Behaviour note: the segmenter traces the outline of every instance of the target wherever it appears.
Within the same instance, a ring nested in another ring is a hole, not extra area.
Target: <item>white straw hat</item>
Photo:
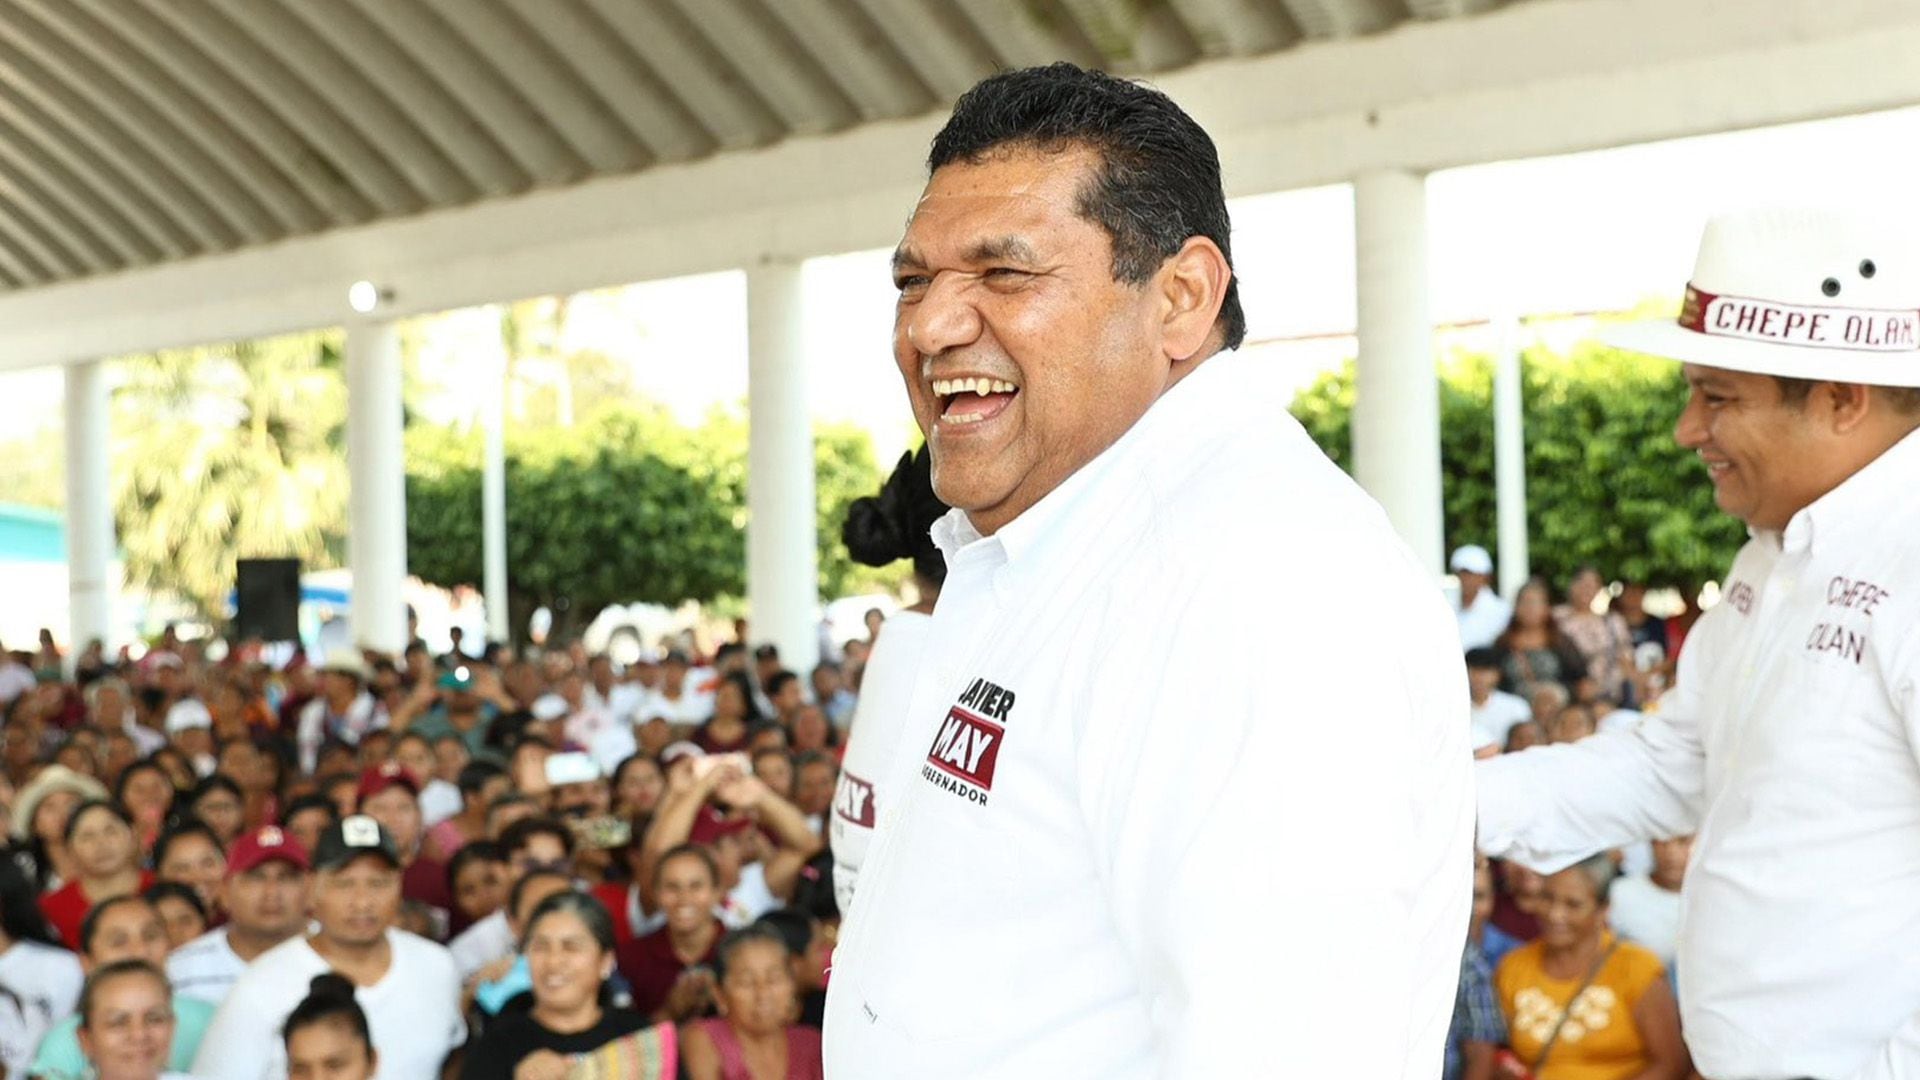
[[[1920,388],[1920,230],[1913,219],[1899,215],[1877,218],[1820,210],[1766,209],[1721,215],[1708,222],[1679,320],[1626,324],[1601,332],[1602,341],[1629,350],[1720,369],[1796,378]]]

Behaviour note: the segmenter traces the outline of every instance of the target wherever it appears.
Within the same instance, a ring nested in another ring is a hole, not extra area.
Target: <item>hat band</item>
[[[1865,352],[1903,353],[1920,351],[1920,310],[1872,309],[1805,306],[1774,301],[1709,293],[1689,284],[1679,321],[1681,327],[1707,335],[1775,344]]]

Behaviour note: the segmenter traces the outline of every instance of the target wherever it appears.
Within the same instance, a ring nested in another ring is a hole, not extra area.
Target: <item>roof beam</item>
[[[1605,4],[1540,0],[1471,19],[1409,24],[1388,35],[1320,44],[1254,59],[1210,62],[1157,80],[1207,127],[1220,146],[1229,194],[1243,195],[1339,182],[1372,168],[1435,169],[1584,150],[1920,104],[1920,14],[1903,0],[1769,0],[1769,18],[1727,22],[1725,5],[1704,0],[1617,0]],[[942,118],[932,115],[648,170],[640,174],[333,232],[282,244],[0,296],[0,366],[24,366],[266,334],[339,322],[349,282],[369,277],[394,290],[396,316],[892,244],[921,187],[925,145]]]

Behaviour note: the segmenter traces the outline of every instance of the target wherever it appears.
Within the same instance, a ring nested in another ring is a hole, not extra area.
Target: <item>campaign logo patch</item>
[[[1000,747],[1016,694],[984,679],[975,678],[967,687],[940,725],[921,770],[923,778],[947,792],[985,806],[993,781]]]
[[[871,783],[843,769],[835,796],[835,812],[843,819],[857,826],[872,828],[875,822],[874,790]]]

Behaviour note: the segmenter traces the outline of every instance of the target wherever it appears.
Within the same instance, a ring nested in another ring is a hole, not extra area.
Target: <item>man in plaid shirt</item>
[[[1469,939],[1464,950],[1457,996],[1447,1040],[1443,1080],[1491,1080],[1493,1073],[1493,1055],[1507,1040],[1506,1024],[1491,987],[1492,969],[1480,945]]]

